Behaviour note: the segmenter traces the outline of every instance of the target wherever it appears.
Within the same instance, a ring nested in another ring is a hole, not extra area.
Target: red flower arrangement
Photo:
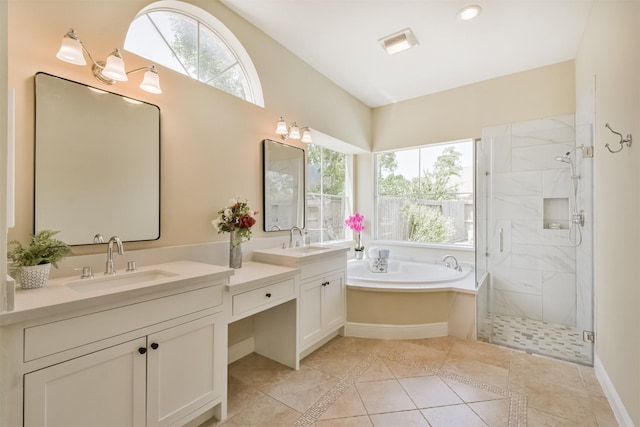
[[[238,197],[231,200],[231,206],[223,208],[218,211],[219,216],[212,221],[212,225],[218,230],[218,233],[229,232],[234,232],[235,237],[231,243],[234,247],[240,245],[242,242],[250,240],[252,233],[251,228],[256,222],[254,216],[258,215],[258,211],[252,211],[246,199],[242,200]]]

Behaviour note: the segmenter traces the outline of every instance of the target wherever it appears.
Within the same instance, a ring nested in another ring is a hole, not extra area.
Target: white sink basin
[[[253,251],[253,260],[258,262],[271,263],[290,266],[295,265],[300,261],[308,262],[313,260],[331,256],[349,250],[346,248],[332,246],[313,245],[309,246],[304,246],[289,248],[273,248]]]
[[[84,279],[72,282],[67,284],[68,287],[78,292],[88,292],[112,289],[129,285],[135,285],[158,280],[177,276],[177,274],[160,270],[149,270],[118,274],[111,276],[96,277],[92,279]]]

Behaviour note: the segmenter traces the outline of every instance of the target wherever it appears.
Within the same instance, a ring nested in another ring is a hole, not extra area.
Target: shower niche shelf
[[[543,198],[543,229],[554,230],[569,229],[569,198]]]

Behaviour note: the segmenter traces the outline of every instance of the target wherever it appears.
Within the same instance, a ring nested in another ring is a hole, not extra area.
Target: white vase
[[[20,267],[17,271],[17,275],[16,280],[23,289],[32,289],[44,287],[48,281],[51,263],[32,266]]]

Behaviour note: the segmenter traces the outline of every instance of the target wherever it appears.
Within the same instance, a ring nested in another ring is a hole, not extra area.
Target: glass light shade
[[[289,138],[294,139],[301,139],[301,135],[300,134],[299,129],[295,123],[293,123],[289,131]]]
[[[85,65],[87,64],[83,54],[82,46],[79,40],[68,37],[65,36],[62,40],[61,46],[56,56],[59,59],[66,62],[77,65]]]
[[[311,134],[309,129],[305,129],[302,134],[301,142],[308,143],[310,143],[314,142],[312,140]]]
[[[143,90],[150,93],[155,94],[161,94],[162,90],[160,86],[159,75],[155,72],[149,70],[145,72],[143,80],[139,87]]]
[[[287,126],[285,122],[281,116],[278,122],[277,121],[277,126],[275,132],[276,134],[281,135],[285,135],[288,133]]]
[[[125,69],[124,62],[122,58],[116,55],[117,51],[113,51],[115,52],[108,56],[105,66],[101,73],[105,77],[112,79],[116,81],[127,81],[128,79]]]

